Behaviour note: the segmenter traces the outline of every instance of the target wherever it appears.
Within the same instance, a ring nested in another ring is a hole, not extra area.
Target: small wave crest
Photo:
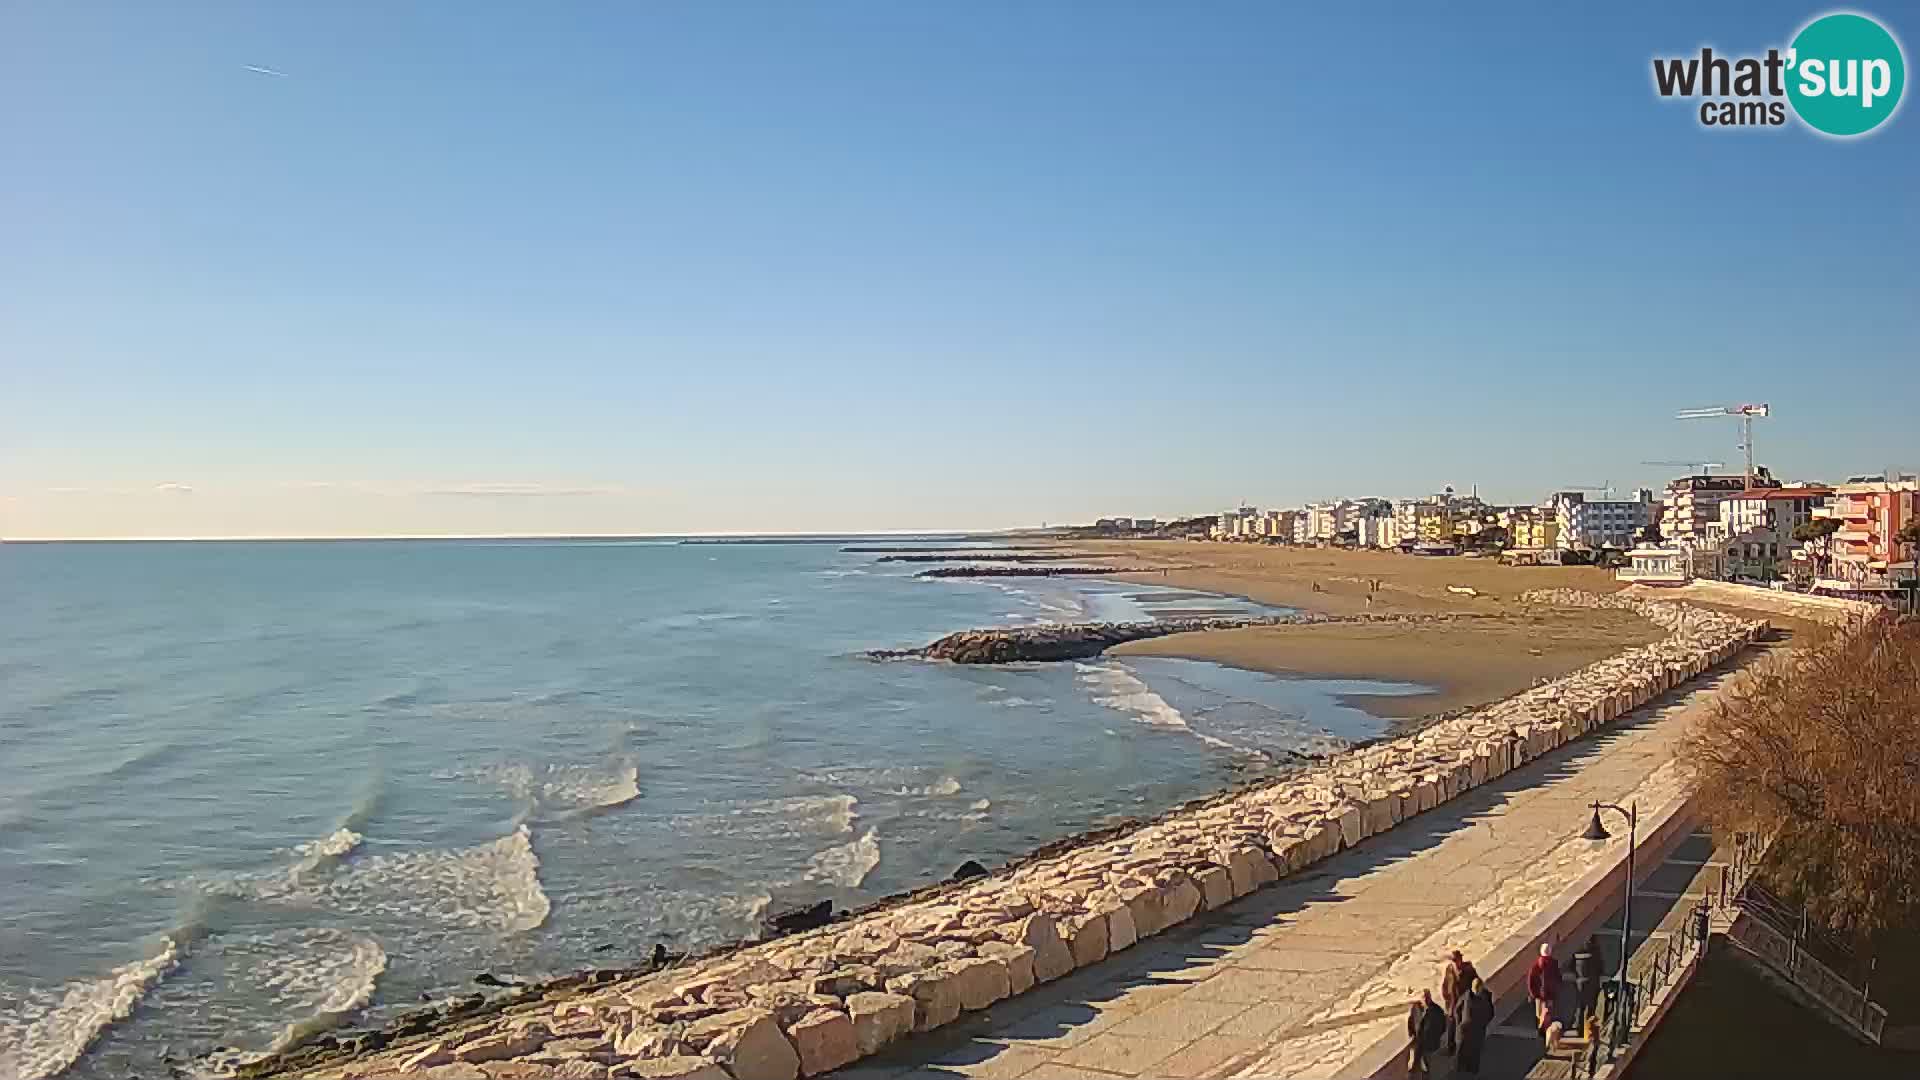
[[[877,829],[870,828],[855,840],[820,851],[810,858],[808,868],[803,876],[805,880],[825,883],[851,889],[858,888],[881,861],[881,852]]]
[[[1266,758],[1263,752],[1240,746],[1192,728],[1186,717],[1132,672],[1116,663],[1076,664],[1079,682],[1087,688],[1094,703],[1131,715],[1139,722],[1151,727],[1183,732],[1208,745],[1237,754]]]
[[[373,938],[344,930],[317,928],[282,931],[223,943],[220,948],[221,984],[216,992],[230,998],[242,994],[251,1006],[267,1005],[274,1015],[298,1017],[276,1033],[263,1049],[220,1047],[200,1061],[197,1072],[206,1076],[231,1076],[244,1066],[290,1048],[320,1032],[336,1026],[369,1003],[388,962],[386,953]]]
[[[620,760],[611,766],[551,764],[539,767],[517,764],[437,774],[442,779],[469,778],[495,783],[537,811],[546,810],[563,819],[596,813],[626,805],[640,796],[637,766]]]
[[[71,1066],[108,1026],[129,1016],[142,997],[179,964],[182,948],[171,935],[158,952],[148,958],[113,969],[100,979],[75,982],[57,991],[28,991],[23,1000],[0,1009],[0,1075],[26,1080],[47,1080]]]

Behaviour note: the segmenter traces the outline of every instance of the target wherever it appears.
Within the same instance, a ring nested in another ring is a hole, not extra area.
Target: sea
[[[1138,659],[982,667],[866,658],[865,650],[919,645],[956,629],[1205,611],[1272,611],[1246,601],[1088,578],[918,579],[918,565],[842,548],[909,541],[851,538],[803,543],[582,540],[8,544],[0,547],[0,1079],[216,1075],[329,1026],[364,1023],[474,988],[478,973],[525,979],[643,962],[656,944],[691,951],[753,935],[768,910],[830,898],[847,908],[944,878],[969,858],[992,865],[1083,829],[1161,811],[1286,758],[1381,734],[1387,723],[1343,702],[1346,695],[1419,692],[1413,685],[1266,676],[1192,661]]]

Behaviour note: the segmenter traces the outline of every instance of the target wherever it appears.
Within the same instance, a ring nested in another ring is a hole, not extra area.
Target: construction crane
[[[1680,468],[1703,471],[1707,476],[1712,474],[1712,470],[1725,467],[1724,463],[1718,462],[1651,461],[1644,461],[1640,463],[1644,466],[1670,468]]]
[[[1681,410],[1676,416],[1680,419],[1713,418],[1728,416],[1739,416],[1742,422],[1742,439],[1741,448],[1745,453],[1745,487],[1752,489],[1755,473],[1752,431],[1752,422],[1755,417],[1765,417],[1769,415],[1769,405],[1762,403]]]
[[[1609,483],[1601,485],[1560,485],[1557,490],[1572,491],[1596,491],[1604,493],[1610,500],[1616,488]]]

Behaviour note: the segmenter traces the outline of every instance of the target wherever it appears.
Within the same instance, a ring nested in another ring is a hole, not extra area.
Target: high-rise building
[[[1744,477],[1698,474],[1674,479],[1666,486],[1663,511],[1659,524],[1664,541],[1686,545],[1705,544],[1708,524],[1719,520],[1719,504],[1727,499],[1748,490]],[[1764,466],[1756,469],[1752,489],[1781,487]]]

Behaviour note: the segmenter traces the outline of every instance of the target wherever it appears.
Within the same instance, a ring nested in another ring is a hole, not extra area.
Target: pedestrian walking
[[[1408,1017],[1407,1028],[1411,1044],[1407,1068],[1410,1076],[1431,1076],[1429,1058],[1440,1047],[1446,1028],[1445,1014],[1433,998],[1430,990],[1422,990],[1420,999],[1413,1003]]]
[[[1575,1030],[1584,1031],[1589,1018],[1594,1015],[1604,975],[1600,951],[1601,947],[1597,935],[1589,938],[1588,942],[1573,957],[1574,1011],[1573,1026]]]
[[[1465,1001],[1478,974],[1472,963],[1464,959],[1461,951],[1455,950],[1450,955],[1442,980],[1442,1001],[1448,1020],[1444,1052],[1450,1055],[1457,1053],[1459,1027]]]
[[[1527,981],[1529,995],[1535,1005],[1537,1027],[1544,1035],[1554,1016],[1554,1006],[1561,987],[1562,976],[1558,963],[1553,959],[1551,943],[1542,943],[1538,956],[1529,970]]]
[[[1494,1000],[1482,980],[1476,977],[1472,981],[1470,991],[1462,998],[1460,1014],[1458,1055],[1455,1072],[1468,1075],[1478,1075],[1488,1030],[1495,1016]]]

